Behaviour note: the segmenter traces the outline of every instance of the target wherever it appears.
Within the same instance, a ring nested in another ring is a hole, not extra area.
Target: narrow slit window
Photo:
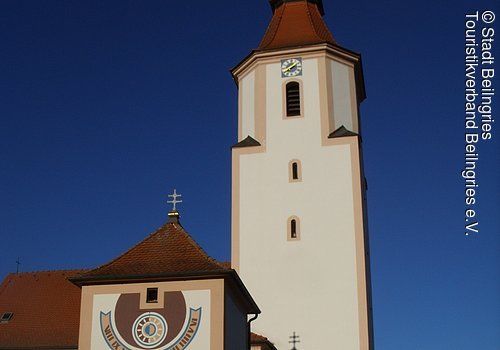
[[[290,241],[296,241],[300,240],[300,221],[298,217],[296,216],[292,216],[288,219],[287,228],[287,240]]]
[[[297,162],[293,162],[292,165],[292,178],[293,180],[297,180],[299,179],[298,172],[298,166]]]
[[[300,160],[296,159],[294,159],[288,162],[288,168],[289,182],[301,182],[302,180],[302,168]]]
[[[158,301],[158,288],[149,288],[147,289],[146,302],[149,303],[157,303]]]
[[[290,235],[292,239],[296,239],[297,237],[297,223],[295,219],[292,219],[291,222],[291,233]]]
[[[300,86],[298,82],[291,82],[286,85],[286,113],[287,117],[298,116],[301,114],[300,97]]]

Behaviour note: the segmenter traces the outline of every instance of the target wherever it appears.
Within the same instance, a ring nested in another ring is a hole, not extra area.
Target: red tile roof
[[[231,270],[231,261],[227,261],[221,262],[219,260],[219,264],[224,268],[229,270],[230,268]]]
[[[336,44],[334,39],[327,27],[323,19],[317,4],[308,0],[301,0],[297,1],[284,1],[276,6],[273,17],[263,38],[258,48],[260,50],[264,50],[313,44],[323,43],[327,42],[332,44]]]
[[[268,338],[265,337],[256,333],[251,332],[251,342],[263,342],[268,341]]]
[[[162,275],[186,273],[204,272],[225,270],[225,268],[215,260],[206,254],[203,250],[191,237],[183,228],[179,223],[174,221],[166,224],[139,243],[121,255],[110,262],[88,272],[81,277],[86,280],[95,278],[115,278],[135,276]]]
[[[276,350],[275,346],[265,337],[261,335],[251,332],[250,335],[250,339],[251,345],[260,345],[262,350]]]
[[[6,312],[13,312],[13,318],[6,323],[0,323],[0,349],[12,349],[21,348],[25,349],[46,347],[55,348],[77,349],[78,342],[81,289],[67,280],[85,270],[67,270],[65,271],[55,271],[9,274],[0,286],[0,315]]]

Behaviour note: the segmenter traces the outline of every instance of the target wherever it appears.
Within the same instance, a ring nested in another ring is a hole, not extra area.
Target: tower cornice
[[[366,98],[361,58],[360,54],[344,48],[338,45],[334,45],[329,43],[321,43],[321,44],[302,46],[299,47],[295,46],[287,48],[282,48],[270,50],[254,50],[230,71],[236,84],[239,85],[239,79],[258,62],[262,61],[273,60],[293,56],[303,56],[321,54],[325,54],[335,59],[340,60],[353,65],[355,69],[356,79],[358,81],[357,88],[358,97],[360,102]]]

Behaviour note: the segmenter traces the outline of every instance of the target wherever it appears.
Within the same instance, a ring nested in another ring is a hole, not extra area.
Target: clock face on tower
[[[281,73],[282,77],[293,77],[297,76],[302,75],[302,59],[300,58],[288,58],[290,59],[285,59],[281,60]]]

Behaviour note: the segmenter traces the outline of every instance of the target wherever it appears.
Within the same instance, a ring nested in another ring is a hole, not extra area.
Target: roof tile
[[[317,4],[305,0],[300,1],[284,2],[274,11],[273,17],[263,38],[259,46],[258,50],[264,50],[321,43],[327,42],[332,44],[336,44],[334,39],[323,19]]]
[[[102,278],[105,277],[115,278],[131,276],[142,276],[164,274],[172,274],[224,270],[224,267],[215,260],[206,254],[203,250],[191,237],[178,222],[169,222],[160,228],[145,239],[121,255],[110,262],[88,272],[81,277],[85,279],[96,277]]]
[[[67,270],[65,271],[52,271],[9,274],[0,286],[0,314],[7,312],[13,312],[13,318],[6,323],[0,324],[0,349],[11,348],[29,348],[52,347],[77,348],[79,327],[81,289],[67,280],[80,274],[85,270]]]
[[[250,335],[250,339],[251,345],[256,346],[260,346],[260,350],[276,350],[276,348],[273,343],[270,342],[269,339],[259,334],[251,332]]]

